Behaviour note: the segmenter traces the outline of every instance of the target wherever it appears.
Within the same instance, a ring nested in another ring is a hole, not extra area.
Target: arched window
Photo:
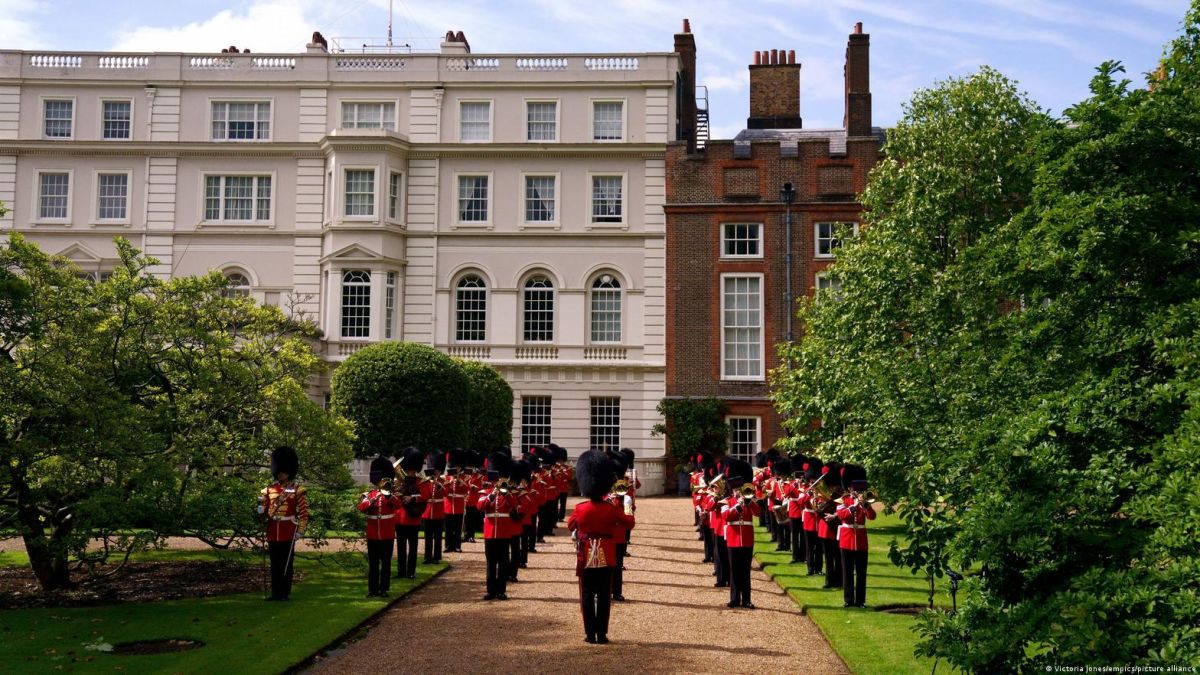
[[[342,276],[342,291],[341,338],[370,338],[371,272],[366,270],[345,270]]]
[[[483,342],[486,338],[487,310],[487,294],[486,283],[479,275],[469,274],[462,277],[455,286],[455,342]]]
[[[554,293],[552,281],[546,275],[539,274],[530,277],[525,283],[523,291],[523,338],[525,342],[552,342],[554,338]]]
[[[233,271],[224,274],[229,284],[221,293],[226,297],[249,297],[251,289],[251,284],[247,275],[239,271]]]
[[[595,278],[590,288],[590,325],[591,343],[619,343],[622,338],[621,330],[622,320],[622,299],[620,282],[612,275],[605,273]]]

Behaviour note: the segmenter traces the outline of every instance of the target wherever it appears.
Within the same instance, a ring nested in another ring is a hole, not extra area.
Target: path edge
[[[768,570],[768,565],[755,552],[753,560],[757,563],[759,571],[763,572],[784,594],[798,609],[800,614],[816,627],[832,653],[841,661],[847,672],[854,673],[853,669],[849,667],[845,657],[833,644],[820,624],[808,614],[808,606],[789,590],[785,588],[775,580],[776,574]],[[756,527],[756,532],[760,529]],[[761,530],[766,532],[765,528]]]

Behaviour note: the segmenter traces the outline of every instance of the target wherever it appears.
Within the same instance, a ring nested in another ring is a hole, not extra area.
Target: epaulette
[[[307,490],[306,486],[301,485],[296,487],[296,493],[298,494],[305,494]]]

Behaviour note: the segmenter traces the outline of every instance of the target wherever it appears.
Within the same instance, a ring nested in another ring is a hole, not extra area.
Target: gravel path
[[[509,584],[509,601],[482,602],[485,574],[481,543],[467,544],[465,553],[448,555],[453,567],[439,578],[394,605],[362,639],[320,660],[311,672],[336,673],[366,673],[386,670],[419,673],[479,671],[499,673],[589,673],[668,672],[709,673],[818,672],[824,675],[849,672],[814,625],[776,585],[757,569],[752,572],[755,610],[727,609],[728,589],[714,588],[710,564],[701,564],[702,547],[691,525],[690,500],[679,498],[640,499],[637,524],[625,575],[625,603],[613,603],[608,645],[588,645],[583,639],[572,545],[563,527],[533,555],[518,584]]]

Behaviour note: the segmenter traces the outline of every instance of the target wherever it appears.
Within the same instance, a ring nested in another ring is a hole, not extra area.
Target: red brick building
[[[769,371],[780,365],[775,346],[789,338],[787,268],[791,269],[791,297],[811,295],[816,287],[837,283],[822,271],[832,262],[838,232],[857,228],[861,207],[855,197],[865,188],[868,172],[878,160],[884,132],[872,126],[869,81],[869,35],[861,33],[861,22],[849,37],[846,53],[844,125],[837,129],[805,129],[801,123],[800,70],[793,51],[756,52],[750,70],[750,113],[746,128],[733,140],[713,140],[700,146],[692,140],[669,144],[666,168],[667,398],[714,396],[726,400],[732,433],[730,453],[746,457],[771,446],[784,432],[770,402]],[[676,51],[681,54],[681,102],[688,99],[689,68],[694,74],[695,49],[690,34],[676,35]],[[790,265],[787,245],[786,206],[780,193],[786,184],[792,185]],[[800,339],[799,326],[792,317],[792,339]]]

